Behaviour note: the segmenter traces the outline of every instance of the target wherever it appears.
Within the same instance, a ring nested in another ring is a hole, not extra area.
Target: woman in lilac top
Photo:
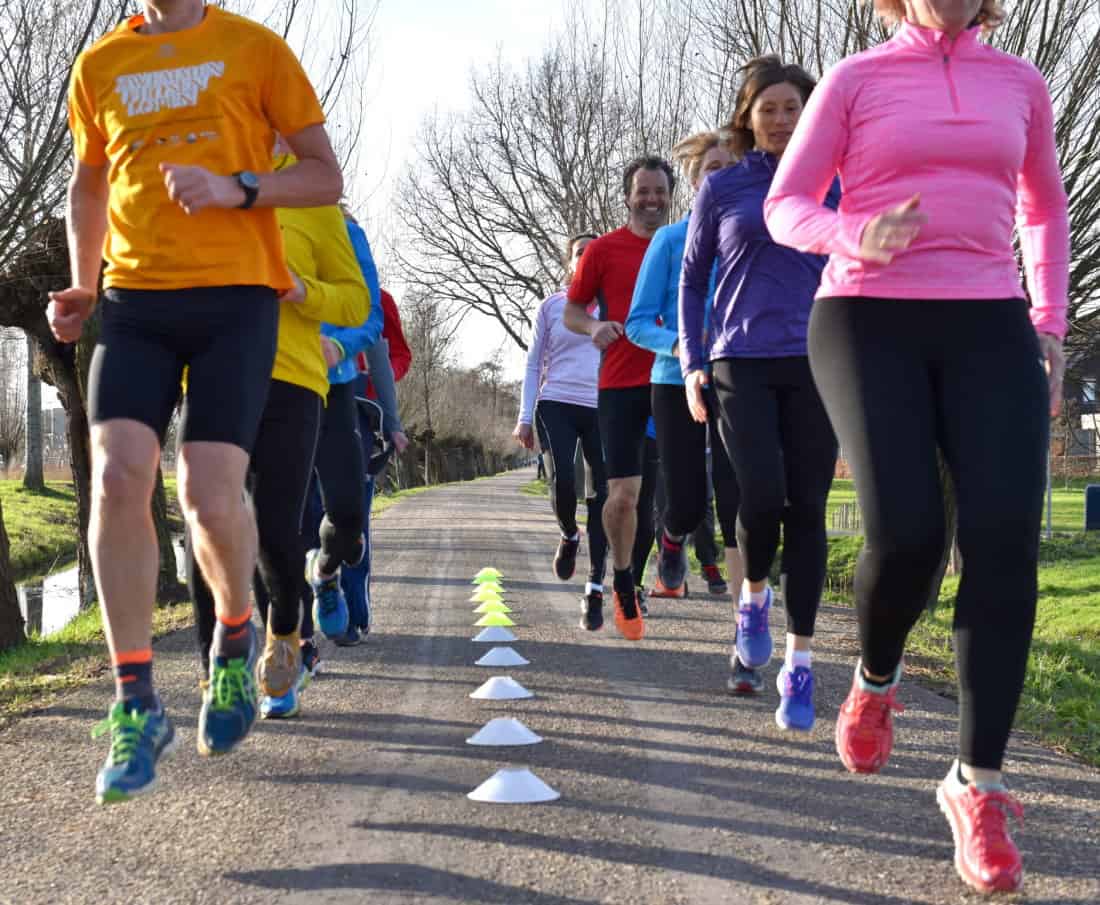
[[[539,307],[528,355],[518,422],[513,434],[527,449],[533,449],[536,430],[548,468],[551,502],[561,533],[554,561],[555,575],[564,582],[573,576],[580,535],[576,519],[578,479],[574,467],[576,449],[579,443],[583,452],[587,503],[590,570],[586,586],[582,627],[594,631],[602,626],[602,587],[608,546],[601,516],[608,492],[597,414],[597,385],[601,354],[588,337],[573,333],[563,326],[563,309],[567,303],[564,291],[549,296]],[[568,284],[584,250],[596,235],[582,234],[570,239],[566,264]]]
[[[877,0],[879,14],[901,26],[889,42],[843,61],[827,74],[807,108],[776,176],[766,206],[767,225],[777,240],[804,251],[831,254],[810,325],[810,355],[813,372],[852,468],[867,530],[855,584],[863,656],[835,730],[838,752],[850,771],[875,773],[885,765],[892,746],[892,716],[906,638],[929,597],[946,540],[936,447],[942,450],[958,496],[958,543],[964,564],[954,615],[960,718],[959,757],[938,789],[938,800],[953,829],[957,869],[964,881],[982,891],[1017,889],[1022,879],[1022,861],[1006,826],[1006,813],[1020,811],[1001,783],[1001,766],[1024,679],[1036,607],[1039,538],[1049,416],[1059,409],[1069,256],[1067,203],[1058,164],[1052,104],[1042,75],[1030,64],[980,41],[1004,16],[994,0]],[[838,171],[846,193],[838,213],[822,209],[818,203]],[[1015,224],[1031,295],[1030,312],[1012,250]]]
[[[719,408],[718,431],[734,467],[741,494],[736,533],[746,572],[738,609],[736,657],[745,667],[756,670],[769,662],[773,647],[767,619],[772,599],[768,581],[783,527],[787,650],[779,679],[780,701],[775,720],[784,729],[810,731],[814,722],[811,644],[825,575],[826,553],[825,508],[837,456],[836,439],[811,376],[805,343],[810,311],[825,259],[775,244],[764,225],[763,205],[777,166],[815,81],[804,71],[769,55],[747,63],[730,128],[738,163],[707,178],[696,197],[689,224],[680,287],[680,361],[692,414],[699,423],[707,420],[702,391],[708,359]],[[704,314],[712,267],[717,262],[717,281],[709,321],[709,348],[704,342]],[[838,193],[832,192],[825,202],[835,209]]]

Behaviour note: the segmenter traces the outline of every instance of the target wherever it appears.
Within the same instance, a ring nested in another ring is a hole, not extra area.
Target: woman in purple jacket
[[[788,630],[785,662],[777,680],[781,697],[775,720],[782,729],[809,731],[814,723],[811,641],[826,571],[825,505],[837,458],[837,441],[811,376],[807,354],[807,329],[811,307],[826,258],[802,253],[773,243],[764,224],[763,206],[777,166],[815,82],[804,70],[768,55],[748,62],[729,129],[738,163],[707,178],[699,191],[690,219],[681,280],[680,307],[680,358],[690,407],[697,422],[707,419],[703,395],[708,359],[720,408],[719,431],[743,491],[736,532],[747,572],[738,604],[737,656],[748,668],[761,668],[770,660],[773,647],[767,619],[773,595],[768,582],[783,526]],[[717,281],[710,317],[709,343],[704,342],[704,311],[712,268],[717,260]],[[825,204],[835,209],[840,199],[835,185]]]

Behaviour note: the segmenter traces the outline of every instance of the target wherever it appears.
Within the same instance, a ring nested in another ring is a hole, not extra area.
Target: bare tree
[[[25,410],[24,467],[23,486],[29,490],[43,491],[45,487],[43,468],[43,433],[41,381],[35,372],[35,344],[28,334],[25,339],[26,345],[26,397]]]
[[[17,330],[5,329],[0,332],[0,459],[5,474],[12,467],[23,447],[25,432],[25,375],[26,371],[24,345],[21,333]]]

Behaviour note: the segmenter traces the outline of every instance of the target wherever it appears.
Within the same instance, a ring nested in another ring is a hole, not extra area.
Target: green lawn
[[[19,581],[49,572],[53,567],[65,563],[76,555],[77,522],[75,489],[70,482],[48,482],[46,491],[38,493],[25,490],[19,480],[0,480],[0,501],[2,505],[4,523],[11,546],[10,556],[15,580]]]

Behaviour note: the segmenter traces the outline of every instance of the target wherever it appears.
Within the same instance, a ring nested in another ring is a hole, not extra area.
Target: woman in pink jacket
[[[946,539],[936,447],[944,453],[958,496],[958,540],[964,564],[954,617],[961,722],[958,759],[936,792],[956,842],[956,866],[964,882],[981,891],[1018,889],[1023,874],[1020,856],[1006,826],[1006,815],[1021,809],[1002,784],[1001,765],[1023,683],[1036,608],[1038,549],[1049,419],[1060,408],[1069,252],[1067,201],[1058,165],[1051,100],[1043,77],[1031,64],[982,43],[1005,15],[997,0],[874,0],[882,18],[900,25],[891,41],[834,66],[813,94],[778,169],[764,212],[775,240],[807,252],[831,254],[813,310],[808,343],[813,374],[854,474],[867,532],[855,582],[862,657],[837,723],[836,744],[845,766],[853,772],[878,772],[892,749],[892,719],[906,638],[927,600]],[[1032,302],[1029,310],[1013,252],[1013,226],[1018,232]],[[821,202],[837,172],[844,192],[839,212],[823,208]]]

